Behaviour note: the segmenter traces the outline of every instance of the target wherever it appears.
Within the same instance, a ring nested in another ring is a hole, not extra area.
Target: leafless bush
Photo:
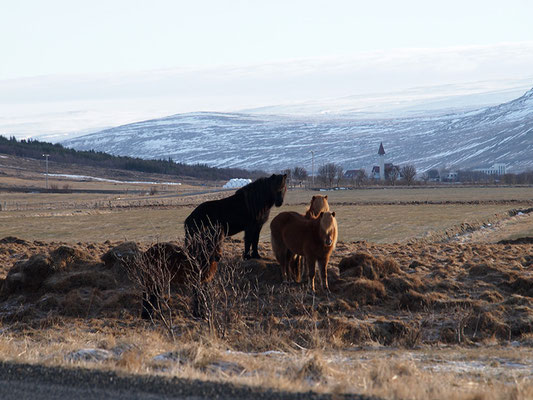
[[[142,316],[150,319],[155,324],[157,320],[162,323],[171,338],[174,340],[174,328],[173,321],[175,316],[175,312],[170,304],[172,283],[177,273],[170,261],[171,253],[168,247],[161,244],[156,244],[150,249],[155,249],[150,253],[142,253],[135,258],[133,262],[125,264],[127,269],[127,273],[130,280],[139,288],[142,293]]]
[[[193,294],[195,303],[198,302],[197,307],[201,310],[201,314],[208,324],[209,332],[214,336],[221,338],[225,338],[232,330],[235,326],[239,325],[243,322],[243,318],[248,314],[249,299],[252,292],[257,291],[257,286],[244,278],[246,272],[240,260],[223,258],[219,264],[217,272],[213,279],[207,282],[203,282],[198,278],[193,281]]]
[[[414,183],[417,172],[415,166],[411,164],[410,164],[403,166],[401,170],[401,174],[404,178],[405,181],[408,186],[412,185]]]
[[[327,164],[320,166],[318,170],[318,176],[319,180],[330,187],[332,187],[333,183],[334,180],[337,175],[338,166],[334,163],[327,163]]]
[[[206,320],[210,333],[218,337],[225,337],[233,325],[241,320],[252,285],[244,277],[245,272],[239,260],[223,258],[221,245],[222,241],[222,230],[218,227],[211,229],[204,229],[189,233],[185,244],[157,243],[128,266],[128,275],[142,293],[143,317],[151,320],[154,324],[160,321],[168,332],[170,337],[174,339],[174,321],[178,314],[171,299],[176,285],[182,285],[184,295],[189,298],[193,316]]]

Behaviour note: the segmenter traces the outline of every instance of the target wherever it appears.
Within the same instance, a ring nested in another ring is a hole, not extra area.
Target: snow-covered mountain
[[[519,171],[533,168],[533,88],[520,97],[506,103],[477,110],[421,116],[363,119],[346,114],[311,116],[287,116],[246,113],[188,113],[116,127],[62,142],[66,146],[82,150],[92,149],[118,155],[126,155],[147,158],[168,158],[187,163],[204,163],[215,166],[254,168],[275,171],[298,165],[311,170],[311,151],[315,151],[315,166],[328,162],[340,163],[345,169],[368,168],[375,164],[379,143],[383,141],[388,161],[399,164],[412,163],[421,171],[434,167],[467,168],[489,166],[497,162],[508,164],[508,170]]]

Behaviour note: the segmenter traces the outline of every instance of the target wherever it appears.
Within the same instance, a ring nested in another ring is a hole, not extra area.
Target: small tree
[[[293,185],[292,178],[292,173],[291,169],[286,169],[281,171],[282,174],[286,174],[287,176],[286,180],[287,184],[287,186],[289,186]]]
[[[306,170],[302,167],[297,166],[293,168],[292,172],[292,176],[296,184],[297,181],[300,186],[301,186],[302,182],[306,181],[308,177],[308,174]]]
[[[337,173],[337,167],[335,163],[329,163],[319,167],[318,172],[318,177],[319,179],[330,187],[332,186],[334,180]]]
[[[395,166],[394,166],[388,171],[387,178],[388,180],[391,185],[394,186],[399,177],[400,173],[399,168],[398,168]]]
[[[366,171],[363,169],[359,169],[355,175],[355,181],[358,187],[364,186],[367,182],[368,181],[368,177]]]
[[[414,182],[416,174],[416,169],[414,165],[410,164],[409,164],[402,167],[401,174],[404,178],[408,186],[412,185]]]
[[[336,168],[336,186],[339,187],[342,180],[344,176],[344,170],[342,166],[341,165],[337,165]]]

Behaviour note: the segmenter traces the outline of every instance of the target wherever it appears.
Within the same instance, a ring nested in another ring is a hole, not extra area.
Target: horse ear
[[[335,217],[335,212],[333,212],[331,213],[332,217]]]
[[[316,198],[316,196],[312,196],[312,200],[313,202]]]
[[[324,197],[327,201],[328,196],[329,195],[325,195]]]
[[[318,217],[318,219],[321,219],[323,217],[324,213],[325,212],[321,212]]]

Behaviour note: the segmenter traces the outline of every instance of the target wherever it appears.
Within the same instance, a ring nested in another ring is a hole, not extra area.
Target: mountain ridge
[[[375,164],[379,143],[383,141],[387,155],[387,161],[399,164],[412,163],[421,171],[437,167],[460,168],[472,168],[491,165],[503,161],[513,173],[533,168],[533,161],[529,155],[533,149],[533,87],[519,97],[508,102],[475,110],[432,115],[361,119],[346,115],[277,115],[245,113],[199,112],[180,114],[125,125],[64,141],[63,145],[82,150],[106,151],[116,155],[132,155],[144,158],[171,158],[180,162],[275,171],[299,165],[310,169],[310,152],[315,151],[315,166],[331,161],[340,164],[346,169],[364,168],[368,170]]]

